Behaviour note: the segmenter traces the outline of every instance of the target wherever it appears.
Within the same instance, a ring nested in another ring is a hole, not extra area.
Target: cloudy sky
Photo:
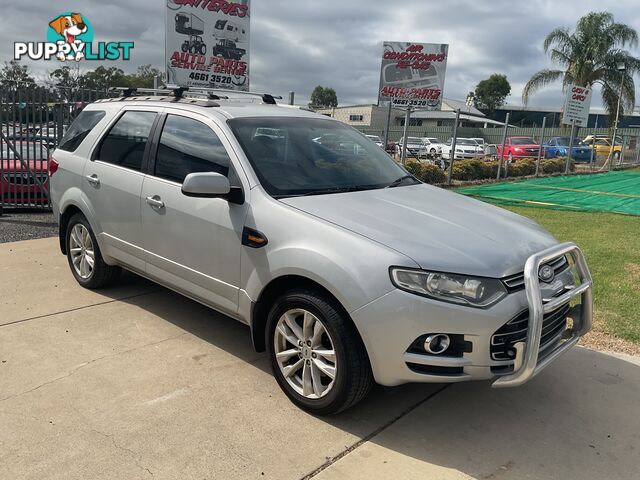
[[[285,94],[290,90],[296,91],[298,103],[306,101],[313,87],[319,84],[336,88],[340,104],[376,102],[382,40],[392,40],[450,44],[444,97],[463,100],[479,81],[496,72],[506,74],[512,86],[512,94],[508,99],[509,104],[521,104],[521,88],[533,72],[550,65],[542,50],[542,40],[549,31],[558,26],[573,26],[581,15],[594,10],[609,10],[620,21],[640,29],[640,10],[638,0],[407,0],[394,2],[377,0],[251,0],[251,90]],[[135,41],[131,62],[111,63],[129,72],[144,64],[164,65],[164,30],[165,0],[91,0],[56,2],[37,0],[26,2],[2,0],[3,27],[0,31],[0,61],[12,59],[14,41],[45,41],[48,21],[64,10],[80,12],[91,20],[97,41]],[[557,106],[561,100],[560,84],[543,90],[532,98],[531,104],[538,106]],[[44,78],[47,70],[56,68],[58,61],[29,63],[37,77]],[[600,104],[596,95],[593,106]]]

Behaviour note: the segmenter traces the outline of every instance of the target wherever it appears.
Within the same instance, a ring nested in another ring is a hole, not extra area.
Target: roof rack
[[[276,99],[282,99],[282,96],[275,96],[271,94],[267,93],[262,93],[243,91],[236,90],[220,89],[201,87],[188,87],[189,93],[197,93],[213,95],[220,99],[228,99],[234,97],[225,96],[221,96],[217,95],[218,93],[225,94],[234,94],[254,96],[260,97],[265,104],[269,104],[276,105]]]
[[[166,95],[169,91],[176,98],[181,98],[184,92],[189,90],[189,88],[176,85],[167,85],[159,89],[149,88],[127,87],[111,87],[108,91],[116,92],[120,92],[120,96],[125,98],[130,97],[135,94],[156,93],[161,93]]]
[[[111,87],[109,90],[113,92],[120,92],[120,98],[128,98],[138,94],[154,94],[158,93],[166,95],[170,92],[177,99],[181,99],[186,91],[191,95],[199,95],[206,96],[210,100],[216,100],[234,98],[227,96],[218,94],[235,94],[255,96],[260,97],[265,104],[277,105],[276,99],[282,99],[282,97],[266,93],[262,93],[232,90],[218,89],[202,87],[186,87],[175,85],[167,85],[159,89],[149,88],[127,87]]]

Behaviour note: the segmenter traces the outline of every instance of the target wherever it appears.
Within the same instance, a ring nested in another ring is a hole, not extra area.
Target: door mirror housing
[[[209,198],[225,197],[230,193],[231,189],[228,178],[219,173],[211,172],[201,172],[199,173],[191,173],[186,176],[182,185],[182,193],[187,196]]]

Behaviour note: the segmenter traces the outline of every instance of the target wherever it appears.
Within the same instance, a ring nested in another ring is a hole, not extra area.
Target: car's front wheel
[[[354,325],[334,299],[320,291],[302,289],[289,292],[279,298],[272,307],[267,320],[267,345],[274,375],[278,383],[287,396],[298,406],[314,414],[323,415],[335,414],[352,406],[365,397],[373,384],[373,378],[365,348]]]
[[[86,288],[95,289],[107,286],[116,280],[121,271],[119,267],[107,265],[103,259],[95,236],[87,220],[83,215],[78,213],[73,216],[69,221],[66,232],[66,247],[68,262],[72,272],[79,284]]]

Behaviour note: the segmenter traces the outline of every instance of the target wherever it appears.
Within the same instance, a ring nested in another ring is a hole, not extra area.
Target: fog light
[[[450,344],[450,337],[446,334],[431,334],[426,337],[424,344],[424,348],[427,352],[431,354],[438,355],[443,353],[449,348]]]

